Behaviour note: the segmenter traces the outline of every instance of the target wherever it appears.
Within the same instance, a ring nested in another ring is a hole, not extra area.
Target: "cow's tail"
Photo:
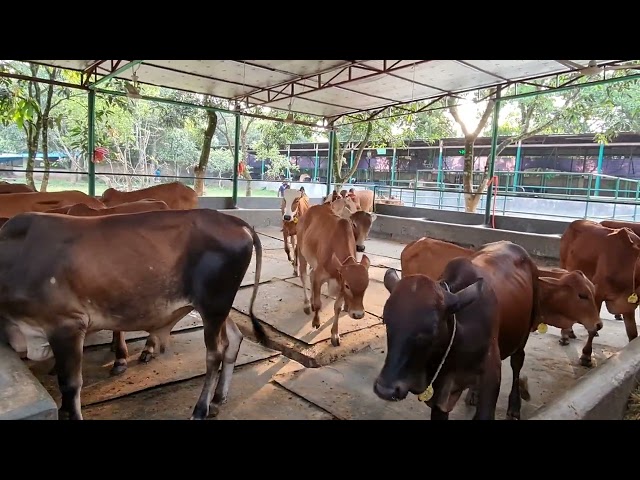
[[[256,264],[254,284],[253,291],[250,302],[249,311],[251,322],[258,342],[263,344],[267,341],[267,336],[263,326],[254,314],[254,305],[260,283],[262,260],[262,255],[263,251],[261,241],[254,228],[251,228],[253,243],[256,253]]]

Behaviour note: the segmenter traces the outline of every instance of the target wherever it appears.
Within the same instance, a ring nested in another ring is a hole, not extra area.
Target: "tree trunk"
[[[373,125],[372,121],[368,121],[365,135],[362,141],[358,144],[358,149],[353,159],[353,163],[344,176],[341,174],[342,154],[339,143],[337,140],[337,135],[334,136],[335,143],[334,144],[334,151],[338,156],[334,156],[334,180],[336,184],[335,190],[339,192],[343,187],[344,182],[353,176],[357,169],[366,145],[369,141],[372,131]]]
[[[33,171],[35,167],[35,161],[39,144],[41,127],[41,123],[42,121],[39,113],[35,123],[29,123],[25,126],[25,130],[27,138],[28,154],[25,176],[27,184],[37,191],[34,180],[34,175]]]
[[[204,178],[206,171],[210,153],[212,141],[217,125],[218,118],[216,113],[208,110],[207,112],[208,122],[204,135],[203,145],[198,165],[194,169],[195,180],[194,181],[194,189],[199,197],[204,195]]]
[[[42,116],[42,149],[45,171],[42,178],[40,192],[46,192],[50,175],[50,171],[51,163],[48,156],[48,147],[49,117],[52,106],[53,92],[53,84],[50,84],[47,89],[45,107]],[[49,75],[52,79],[55,75],[55,71]]]

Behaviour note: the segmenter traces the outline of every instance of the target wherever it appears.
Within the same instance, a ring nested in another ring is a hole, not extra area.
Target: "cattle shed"
[[[439,100],[482,89],[498,87],[491,98],[495,104],[489,175],[493,173],[500,103],[522,97],[556,92],[604,82],[614,82],[639,78],[633,71],[637,65],[629,60],[24,60],[31,62],[80,72],[79,83],[70,86],[87,90],[89,95],[89,153],[95,150],[94,122],[95,94],[128,95],[123,91],[115,91],[102,88],[112,78],[212,96],[230,101],[232,110],[213,109],[236,114],[236,125],[240,123],[240,116],[251,116],[282,121],[274,116],[251,111],[258,106],[288,112],[286,122],[309,124],[296,118],[296,114],[310,115],[319,119],[313,126],[321,126],[327,130],[331,148],[336,121],[342,117],[348,122],[360,122],[385,117],[393,109],[396,115],[404,115],[427,110]],[[556,77],[556,83],[532,93],[518,94],[519,85],[532,85],[535,80]],[[239,141],[235,141],[233,202],[237,204]],[[95,194],[95,164],[89,161],[89,194]],[[138,93],[138,98],[175,104],[172,100],[145,96]],[[491,189],[487,189],[486,216],[488,222]],[[514,95],[501,95],[507,87],[514,87]],[[331,191],[331,171],[327,175],[327,194]],[[570,80],[560,83],[559,75],[571,74]],[[627,76],[613,76],[614,71],[621,69]]]

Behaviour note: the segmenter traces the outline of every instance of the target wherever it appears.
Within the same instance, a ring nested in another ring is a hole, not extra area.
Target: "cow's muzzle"
[[[388,387],[381,384],[379,377],[375,382],[373,388],[374,392],[377,396],[383,400],[390,401],[397,401],[404,400],[408,394],[408,390],[400,387],[400,385],[396,385],[393,387]]]
[[[361,253],[365,251],[365,246],[363,245],[356,245],[356,251]]]
[[[286,221],[290,221],[291,219],[291,215],[284,215],[283,218]]]

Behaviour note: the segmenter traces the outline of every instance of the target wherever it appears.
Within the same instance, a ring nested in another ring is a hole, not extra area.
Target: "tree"
[[[276,180],[281,176],[285,174],[287,170],[296,172],[299,171],[298,165],[292,163],[286,156],[281,154],[278,148],[274,147],[266,148],[263,146],[259,146],[256,151],[256,156],[257,160],[269,160],[269,164],[266,169],[265,174],[267,180]]]
[[[194,169],[194,188],[198,196],[202,196],[204,192],[204,176],[205,176],[211,150],[211,145],[218,121],[218,116],[215,111],[207,110],[207,125],[204,132],[203,144],[198,165]]]
[[[233,171],[233,163],[234,161],[233,152],[227,148],[221,148],[217,149],[213,149],[211,152],[209,161],[211,170],[212,169],[215,173],[216,171],[219,178],[218,184],[220,188],[222,185],[222,178],[223,172]]]

